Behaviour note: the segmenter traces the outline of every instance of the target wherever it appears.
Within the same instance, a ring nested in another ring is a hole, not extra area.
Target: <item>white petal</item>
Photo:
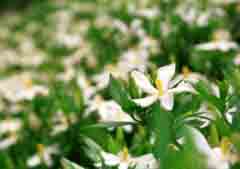
[[[176,67],[175,64],[169,64],[171,65],[164,66],[158,69],[157,75],[157,79],[161,80],[163,84],[163,90],[166,91],[168,89],[169,83],[173,76],[174,76]]]
[[[158,96],[156,95],[151,95],[153,96],[148,96],[144,98],[138,99],[134,99],[133,101],[138,105],[142,107],[147,107],[151,105],[157,100]]]
[[[37,155],[35,155],[33,156],[27,160],[27,166],[31,168],[37,166],[41,163],[41,160],[39,156]]]
[[[163,108],[169,111],[171,111],[173,109],[174,101],[173,93],[168,93],[160,97],[160,102]]]
[[[190,83],[187,83],[183,81],[175,88],[171,89],[168,90],[169,93],[180,93],[185,92],[196,93],[196,90],[194,89]]]
[[[147,154],[142,156],[141,156],[134,159],[134,163],[136,163],[136,169],[158,169],[159,167],[158,161],[156,160],[152,154]]]
[[[119,164],[120,162],[120,161],[119,157],[116,156],[112,154],[104,152],[101,152],[101,154],[103,158],[106,165],[110,166],[114,166]]]
[[[128,167],[129,167],[127,163],[124,162],[120,163],[120,164],[118,168],[119,169],[128,169]]]
[[[138,87],[142,89],[145,92],[149,94],[152,94],[157,92],[157,91],[150,82],[146,76],[142,73],[138,71],[133,71],[131,74],[132,77],[135,81]]]

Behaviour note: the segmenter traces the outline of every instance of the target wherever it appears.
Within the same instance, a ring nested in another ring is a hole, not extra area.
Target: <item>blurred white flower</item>
[[[91,83],[84,74],[79,74],[77,77],[77,83],[79,87],[80,88],[83,95],[84,100],[87,104],[88,103],[90,98],[95,94],[97,90],[95,86],[91,85]]]
[[[43,163],[49,167],[53,165],[53,162],[52,155],[56,155],[60,153],[60,151],[58,147],[58,145],[52,145],[45,147],[44,145],[40,144],[39,145],[38,143],[37,148],[38,153],[34,155],[27,159],[27,165],[30,169],[31,168],[35,167],[41,164],[42,163]]]
[[[209,42],[200,44],[195,46],[196,48],[196,49],[208,51],[217,50],[224,52],[226,52],[232,49],[237,49],[238,47],[237,43],[231,41],[227,41],[223,40],[221,41]]]
[[[99,119],[102,122],[134,122],[130,115],[129,115],[125,112],[124,112],[119,104],[112,100],[108,101],[103,100],[101,97],[101,96],[98,95],[94,97],[94,98],[89,104],[87,109],[86,112],[88,115],[90,112],[97,111],[99,115]],[[131,132],[132,128],[132,126],[126,125],[122,127],[128,132]]]
[[[24,100],[31,100],[37,95],[47,95],[48,93],[48,88],[44,86],[40,85],[34,85],[32,81],[32,79],[29,74],[25,73],[18,75],[14,75],[8,78],[0,80],[0,92],[4,97],[5,98],[11,102],[15,103]]]
[[[7,137],[3,139],[0,139],[0,150],[4,150],[10,147],[11,146],[16,144],[18,140],[18,135],[17,137],[16,133],[11,133],[10,136]]]
[[[126,148],[123,149],[123,150],[116,155],[102,151],[104,152],[101,152],[101,155],[104,161],[105,165],[110,166],[118,166],[118,169],[127,169],[130,167],[135,167],[135,169],[158,169],[159,167],[159,165],[157,161],[152,154],[148,154],[137,157],[133,157],[128,153],[128,149]],[[101,167],[101,164],[99,163],[96,164],[97,167]]]
[[[228,52],[230,50],[234,50],[238,49],[238,44],[235,42],[231,40],[231,37],[229,32],[223,29],[218,29],[220,30],[216,30],[213,35],[213,41],[200,44],[196,45],[195,48],[199,50],[209,51],[216,50],[224,52]]]
[[[135,15],[137,16],[144,17],[148,19],[152,19],[158,16],[159,16],[160,12],[158,8],[147,8],[143,9],[140,9],[135,11]]]
[[[11,132],[9,133],[16,132],[21,129],[22,125],[22,121],[19,119],[8,119],[0,121],[0,135],[6,133]]]
[[[162,107],[169,111],[173,109],[174,99],[173,93],[190,92],[194,92],[193,88],[190,84],[186,83],[183,81],[180,83],[175,87],[171,80],[173,78],[175,71],[175,64],[169,64],[171,65],[164,66],[158,69],[157,75],[157,79],[155,81],[156,88],[155,88],[144,74],[138,71],[133,71],[131,75],[135,81],[138,87],[144,91],[146,93],[150,95],[146,97],[139,99],[134,99],[133,101],[137,104],[143,107],[147,107],[154,103],[155,101],[160,100]]]
[[[237,156],[229,150],[231,149],[230,142],[223,140],[220,147],[211,148],[208,143],[205,137],[197,130],[193,128],[189,127],[191,133],[193,137],[195,144],[196,145],[199,152],[206,158],[208,163],[208,167],[212,169],[230,169],[230,165],[236,162],[237,160]]]

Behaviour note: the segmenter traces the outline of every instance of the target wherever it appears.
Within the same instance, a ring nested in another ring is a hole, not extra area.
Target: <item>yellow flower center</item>
[[[187,66],[183,66],[182,69],[182,71],[184,78],[187,78],[189,75],[191,71],[190,70]]]
[[[220,145],[221,149],[223,153],[223,154],[227,154],[230,150],[231,146],[231,143],[229,139],[227,138],[223,138]]]
[[[155,82],[156,88],[157,86],[159,96],[162,96],[164,93],[163,86],[163,82],[161,80],[157,79]]]
[[[40,157],[42,158],[44,153],[44,145],[42,144],[37,144],[36,147],[37,147],[37,151]]]
[[[124,147],[121,155],[121,160],[123,161],[127,161],[129,157],[129,155],[128,148],[126,147]]]
[[[26,88],[28,89],[32,87],[33,85],[33,83],[31,79],[25,79],[23,82]]]

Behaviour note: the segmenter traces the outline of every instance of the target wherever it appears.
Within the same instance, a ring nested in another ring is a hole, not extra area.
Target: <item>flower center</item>
[[[155,82],[155,84],[158,90],[158,93],[161,97],[164,93],[163,86],[163,82],[161,80],[157,79]]]
[[[222,142],[221,140],[221,145],[220,146],[223,154],[227,154],[230,150],[231,144],[230,140],[226,138],[223,138]]]
[[[25,79],[23,82],[26,88],[28,89],[32,88],[33,84],[32,80],[30,79]]]
[[[44,145],[42,144],[37,144],[37,151],[40,157],[42,158],[44,153]]]
[[[127,161],[129,156],[128,149],[125,147],[124,147],[122,152],[121,155],[121,161]]]
[[[191,71],[190,70],[187,66],[183,66],[182,71],[184,78],[187,78],[189,75]]]

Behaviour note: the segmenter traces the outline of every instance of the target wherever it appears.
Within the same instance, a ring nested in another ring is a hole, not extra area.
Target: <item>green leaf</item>
[[[211,144],[211,145],[215,146],[219,145],[219,136],[216,125],[215,124],[211,124],[210,129],[209,141]]]
[[[84,168],[68,160],[63,158],[61,161],[61,163],[63,167],[63,169],[84,169]]]
[[[178,156],[178,163],[181,167],[179,168],[190,169],[207,169],[207,163],[208,155],[210,155],[206,153],[210,153],[211,149],[202,133],[196,129],[188,125],[183,125],[178,131],[179,137],[184,138],[184,142],[185,143],[181,144],[181,148],[179,153]],[[206,151],[210,150],[209,151],[209,152]]]
[[[206,100],[211,104],[217,108],[220,112],[224,112],[225,110],[225,106],[224,101],[215,96],[211,94],[210,89],[210,88],[205,82],[202,81],[198,82],[195,86],[196,92],[197,90],[201,99],[206,101]]]
[[[153,147],[153,152],[156,158],[160,159],[161,161],[161,166],[163,169],[166,161],[167,164],[167,161],[165,159],[167,158],[168,150],[169,145],[172,143],[172,134],[171,136],[172,131],[171,127],[172,123],[169,113],[162,110],[159,103],[155,103],[153,106],[151,112],[150,110],[151,115],[148,125],[151,127],[156,137],[156,143]]]
[[[136,106],[134,102],[130,99],[130,97],[125,89],[122,84],[111,75],[110,74],[110,78],[109,91],[111,96],[114,100],[120,104],[124,111],[128,112],[133,110]]]
[[[80,131],[92,129],[95,128],[107,128],[114,127],[118,127],[126,125],[135,125],[138,123],[132,122],[103,122],[101,123],[93,124],[85,126],[79,129],[82,130]]]

